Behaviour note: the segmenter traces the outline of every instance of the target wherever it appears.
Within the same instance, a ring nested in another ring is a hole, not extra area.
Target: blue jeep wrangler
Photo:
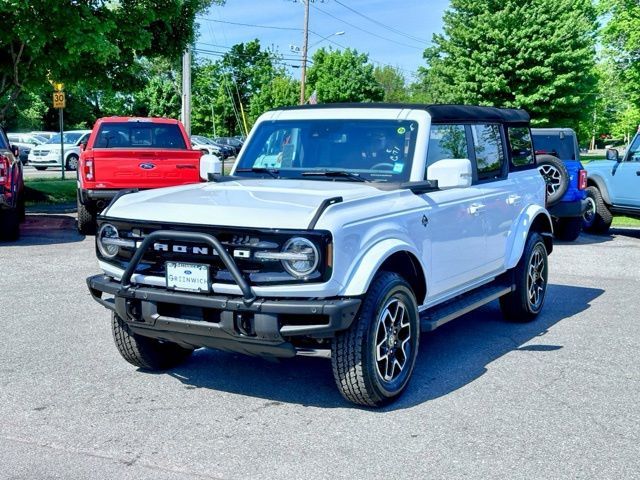
[[[585,192],[587,176],[580,161],[578,142],[575,132],[569,128],[532,128],[532,138],[539,170],[547,184],[547,208],[554,222],[554,234],[557,239],[567,241],[573,241],[579,236],[582,226],[582,217],[588,206]]]

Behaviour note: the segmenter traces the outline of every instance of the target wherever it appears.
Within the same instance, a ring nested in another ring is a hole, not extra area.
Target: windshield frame
[[[262,122],[257,125],[233,170],[235,177],[262,178],[272,177],[286,179],[326,181],[362,181],[380,184],[399,184],[410,180],[416,147],[421,126],[417,119],[377,118],[334,118],[330,119],[286,119]],[[347,175],[322,175],[322,172],[337,172],[348,172]],[[309,172],[318,172],[309,176]]]

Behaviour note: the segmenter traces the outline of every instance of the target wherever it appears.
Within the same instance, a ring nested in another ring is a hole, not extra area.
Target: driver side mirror
[[[427,168],[427,178],[430,180],[436,180],[439,189],[463,188],[467,188],[471,186],[473,176],[471,162],[469,159],[443,159],[435,162]]]
[[[606,159],[618,162],[620,162],[620,158],[619,153],[617,149],[607,149],[606,152]]]
[[[18,146],[14,145],[11,145],[11,150],[13,154],[16,158],[19,158],[20,154],[20,150]]]

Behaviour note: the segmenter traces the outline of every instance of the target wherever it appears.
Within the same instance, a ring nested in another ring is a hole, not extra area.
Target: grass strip
[[[38,178],[34,179],[25,179],[25,193],[26,205],[45,204],[55,204],[74,203],[76,200],[76,192],[77,186],[76,179],[67,179],[63,180],[59,179]]]

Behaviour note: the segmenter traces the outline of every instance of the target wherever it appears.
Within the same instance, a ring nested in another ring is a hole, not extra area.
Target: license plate
[[[209,292],[210,288],[209,265],[177,262],[166,262],[166,280],[167,288],[176,290],[194,292]]]

